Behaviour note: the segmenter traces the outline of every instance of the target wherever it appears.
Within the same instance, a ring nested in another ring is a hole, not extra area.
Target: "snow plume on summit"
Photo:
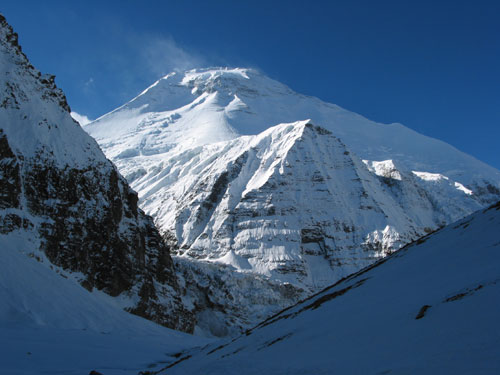
[[[146,66],[149,73],[158,77],[166,74],[171,71],[183,71],[205,65],[204,59],[200,56],[181,48],[171,36],[166,37],[158,35],[135,35],[132,37],[132,43],[140,46],[140,57],[146,62]]]

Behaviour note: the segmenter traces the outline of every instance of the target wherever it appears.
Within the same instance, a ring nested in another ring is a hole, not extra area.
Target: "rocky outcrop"
[[[171,328],[192,332],[195,324],[194,318],[181,301],[180,290],[169,250],[155,227],[151,218],[138,208],[138,197],[103,154],[93,139],[88,136],[70,116],[70,110],[63,93],[55,86],[54,77],[40,74],[29,62],[17,42],[17,36],[4,18],[0,15],[0,57],[2,66],[0,80],[0,235],[21,231],[32,240],[34,252],[41,252],[53,265],[74,273],[84,287],[91,291],[97,289],[126,301],[125,310]]]
[[[184,300],[186,304],[196,317],[197,325],[195,333],[201,335],[216,336],[220,337],[237,335],[276,312],[307,296],[308,292],[289,283],[284,283],[254,274],[234,272],[233,268],[225,264],[193,261],[188,258],[174,257],[175,267],[177,272]]]

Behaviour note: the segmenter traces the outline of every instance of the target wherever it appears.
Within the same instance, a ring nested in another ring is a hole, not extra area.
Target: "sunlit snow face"
[[[467,185],[480,175],[496,176],[491,169],[445,144],[420,135],[399,124],[378,124],[331,104],[295,93],[285,86],[254,71],[243,69],[207,69],[167,75],[128,103],[85,127],[139,193],[141,206],[154,217],[161,230],[174,236],[184,255],[227,264],[242,272],[255,272],[269,277],[288,278],[287,272],[279,273],[280,267],[293,269],[309,276],[294,277],[291,282],[326,285],[330,276],[315,278],[299,264],[313,264],[317,274],[328,275],[336,263],[352,271],[425,233],[480,208],[483,204]],[[303,245],[301,236],[302,229],[317,228],[323,239],[320,244]],[[303,137],[305,122],[292,122],[307,118],[324,129],[312,138]],[[326,255],[328,261],[316,262],[321,249],[341,249],[338,256]],[[251,217],[238,216],[243,211]],[[285,121],[293,123],[276,125]]]

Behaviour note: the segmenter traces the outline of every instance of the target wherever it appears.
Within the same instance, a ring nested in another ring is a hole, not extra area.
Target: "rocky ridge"
[[[31,65],[18,43],[18,38],[4,17],[0,16],[0,160],[0,240],[9,241],[9,235],[14,233],[25,238],[24,247],[18,250],[41,261],[49,261],[66,277],[75,277],[87,290],[97,289],[117,298],[126,310],[171,328],[192,332],[195,324],[194,317],[183,305],[177,280],[168,248],[149,217],[138,206],[138,197],[110,161],[106,158],[97,145],[70,116],[70,109],[62,92],[55,85],[54,76],[43,75]]]

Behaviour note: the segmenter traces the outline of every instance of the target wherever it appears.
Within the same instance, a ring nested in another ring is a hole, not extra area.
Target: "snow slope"
[[[500,370],[500,244],[500,202],[411,244],[388,257],[346,278],[298,304],[283,311],[268,319],[238,338],[186,353],[175,365],[157,374],[335,374],[497,374]]]
[[[194,346],[205,344],[205,340],[165,328],[146,320],[123,311],[121,302],[101,292],[91,293],[79,285],[76,275],[53,266],[47,258],[30,250],[33,246],[24,232],[18,231],[0,237],[0,246],[2,253],[0,280],[0,350],[2,357],[0,364],[0,373],[12,375],[43,374],[88,374],[92,369],[108,375],[136,374],[141,370],[162,362],[175,360],[173,354]]]

